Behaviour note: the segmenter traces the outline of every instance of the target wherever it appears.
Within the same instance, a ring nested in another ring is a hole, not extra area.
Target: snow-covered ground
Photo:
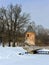
[[[42,55],[38,54],[40,55],[36,54],[25,54],[25,52],[28,52],[21,47],[0,47],[0,65],[49,65],[49,55]],[[22,53],[22,55],[19,55],[19,53]]]

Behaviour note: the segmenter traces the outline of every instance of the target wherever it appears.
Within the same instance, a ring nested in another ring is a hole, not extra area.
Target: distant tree
[[[39,42],[40,39],[41,45],[43,42],[43,44],[47,43],[49,39],[49,35],[47,34],[46,29],[43,29],[45,28],[41,25],[38,25],[36,29],[37,33],[36,31],[37,35],[36,38]]]

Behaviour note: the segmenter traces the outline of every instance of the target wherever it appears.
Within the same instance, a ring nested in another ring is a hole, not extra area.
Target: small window
[[[27,34],[27,37],[29,37],[29,34]]]

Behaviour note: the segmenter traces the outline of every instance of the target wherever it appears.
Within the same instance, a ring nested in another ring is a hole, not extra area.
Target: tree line
[[[45,29],[44,28],[42,25],[38,25],[38,27],[33,20],[33,22],[31,22],[31,24],[30,23],[30,18],[29,14],[24,13],[23,14],[21,5],[16,4],[16,5],[11,4],[11,6],[10,4],[7,8],[3,7],[0,8],[0,40],[1,40],[2,37],[2,44],[3,46],[8,42],[9,47],[10,45],[10,43],[13,42],[13,44],[11,45],[15,46],[15,43],[19,41],[22,42],[24,42],[25,38],[25,32],[29,26],[29,25],[33,26],[31,27],[33,28],[33,32],[34,30],[36,34],[36,42],[38,40],[37,44],[38,43],[40,42],[44,42],[48,40],[49,40],[48,34],[49,34],[47,30]],[[6,43],[5,44],[5,42],[6,42]],[[1,42],[1,41],[0,41],[0,42]]]
[[[45,28],[41,25],[36,25],[34,21],[32,23],[31,21],[31,26],[32,26],[34,33],[35,31],[36,37],[36,41],[35,39],[36,45],[43,46],[48,46],[49,44],[49,29]]]

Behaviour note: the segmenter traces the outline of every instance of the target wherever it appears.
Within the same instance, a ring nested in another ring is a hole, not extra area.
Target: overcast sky
[[[42,25],[46,28],[49,28],[49,0],[0,0],[0,7],[4,6],[7,7],[7,5],[10,5],[10,3],[15,4],[13,5],[17,4],[21,4],[22,6],[22,11],[28,13],[30,13],[31,19],[33,22],[34,20],[36,24],[39,25],[41,24]]]

